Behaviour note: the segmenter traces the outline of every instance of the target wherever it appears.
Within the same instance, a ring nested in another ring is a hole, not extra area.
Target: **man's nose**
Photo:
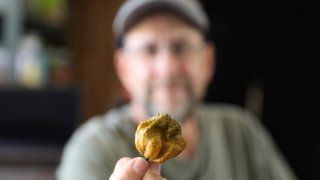
[[[185,72],[185,68],[183,64],[183,61],[178,55],[171,51],[170,50],[169,48],[165,49],[162,49],[162,51],[159,51],[156,57],[154,67],[154,72],[155,76],[161,77],[164,78],[171,78],[175,76],[183,74]]]

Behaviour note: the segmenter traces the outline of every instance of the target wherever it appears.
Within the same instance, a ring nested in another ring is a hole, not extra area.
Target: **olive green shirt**
[[[296,179],[283,157],[276,147],[270,136],[257,119],[247,111],[235,106],[218,104],[220,105],[202,105],[195,111],[201,128],[200,140],[196,155],[191,159],[184,159],[174,158],[167,161],[162,165],[162,176],[170,180],[294,180]],[[130,119],[130,113],[129,106],[125,105],[120,108],[113,109],[101,116],[94,117],[81,126],[73,135],[68,142],[65,147],[59,168],[56,173],[59,180],[107,180],[112,172],[117,161],[122,157],[132,157],[141,156],[137,151],[134,145],[134,136],[136,127]]]

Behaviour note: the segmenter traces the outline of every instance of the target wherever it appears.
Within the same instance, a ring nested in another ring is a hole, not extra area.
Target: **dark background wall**
[[[250,0],[240,1],[226,0],[222,1],[203,1],[204,7],[209,14],[212,25],[211,32],[217,48],[217,67],[216,76],[210,86],[206,101],[211,102],[226,102],[246,106],[246,89],[255,81],[263,91],[263,100],[261,112],[261,119],[263,123],[271,133],[276,142],[296,173],[299,179],[320,179],[318,171],[319,153],[320,121],[319,104],[319,89],[317,85],[319,81],[316,62],[320,58],[316,54],[315,39],[315,22],[320,21],[315,19],[315,12],[310,4],[305,1],[279,0],[263,1],[259,2]]]

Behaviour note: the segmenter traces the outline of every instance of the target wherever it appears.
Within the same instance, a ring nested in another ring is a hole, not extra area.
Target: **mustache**
[[[182,78],[184,77],[180,78],[176,78],[161,80],[157,80],[150,82],[149,86],[150,88],[154,88],[160,86],[174,86],[178,85],[185,86],[188,88],[192,86],[191,85],[190,81],[186,78]]]

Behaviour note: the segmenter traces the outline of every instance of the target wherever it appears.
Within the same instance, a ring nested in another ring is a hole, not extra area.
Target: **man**
[[[115,67],[122,83],[130,95],[130,103],[119,108],[108,111],[105,115],[94,117],[75,132],[65,148],[60,167],[57,172],[58,179],[80,180],[85,179],[91,180],[146,179],[167,179],[198,180],[291,180],[295,178],[271,140],[269,135],[254,116],[241,108],[229,105],[206,105],[202,103],[206,88],[214,73],[214,61],[215,53],[214,46],[208,37],[209,27],[208,19],[198,2],[190,0],[128,0],[120,9],[114,21],[114,31],[118,44],[118,48],[115,54]],[[141,158],[134,145],[134,134],[138,123],[159,112],[164,112],[169,114],[179,121],[182,127],[183,136],[187,143],[186,149],[177,157],[169,160],[160,166],[160,164],[148,162]]]

